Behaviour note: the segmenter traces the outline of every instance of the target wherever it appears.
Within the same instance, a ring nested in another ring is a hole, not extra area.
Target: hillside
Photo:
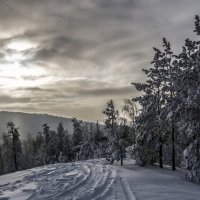
[[[112,166],[102,164],[101,161],[95,160],[79,162],[66,163],[62,163],[44,166],[31,169],[10,174],[1,176],[0,181],[0,199],[18,199],[22,200],[29,199],[33,200],[36,199],[56,199],[60,200],[64,199],[68,200],[73,199],[79,200],[88,199],[86,200],[94,199],[92,200],[102,199],[106,200],[111,199],[112,188],[116,173]]]
[[[23,138],[27,136],[27,134],[33,135],[33,136],[37,134],[40,131],[42,131],[42,126],[44,123],[48,123],[48,124],[52,130],[56,130],[57,127],[59,122],[63,122],[64,128],[66,128],[70,134],[71,133],[73,132],[73,125],[71,121],[71,118],[67,118],[55,116],[44,114],[33,114],[17,112],[13,112],[1,111],[0,114],[0,136],[3,132],[7,131],[7,129],[6,125],[8,121],[10,121],[14,122],[15,125],[20,128],[19,130],[21,138]]]

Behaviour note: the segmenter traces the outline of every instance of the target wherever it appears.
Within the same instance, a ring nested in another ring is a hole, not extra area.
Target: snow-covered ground
[[[135,196],[137,200],[200,200],[200,185],[195,184],[187,181],[183,178],[179,171],[173,172],[168,169],[160,169],[156,167],[140,167],[133,165],[128,165],[118,169],[117,176],[122,177],[125,179]]]
[[[105,199],[110,196],[112,191],[112,187],[116,174],[116,173],[112,166],[103,164],[102,161],[94,160],[90,161],[69,163],[55,164],[36,168],[24,171],[14,173],[6,175],[0,176],[0,199],[15,199],[19,200],[28,199],[34,200],[39,199],[44,200],[46,199],[51,200],[55,199],[56,200],[63,199],[67,200],[69,199],[78,200],[85,199],[83,200],[96,199]]]
[[[172,173],[166,170],[161,170],[154,168],[142,168],[135,165],[133,160],[129,160],[125,161],[125,166],[122,167],[117,165],[111,166],[105,162],[102,158],[101,160],[92,160],[80,162],[56,164],[45,166],[1,176],[0,177],[0,200],[13,199],[21,200],[25,199],[34,200],[40,199],[57,200],[65,199],[66,200],[95,200],[99,199],[104,200],[166,200],[200,200],[200,186],[186,181],[182,178],[179,177],[178,173]]]

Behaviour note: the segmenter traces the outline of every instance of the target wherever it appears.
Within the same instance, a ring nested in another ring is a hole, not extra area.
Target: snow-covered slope
[[[152,168],[148,167],[139,167],[135,165],[133,160],[125,160],[123,168],[117,164],[113,166],[107,164],[103,158],[99,160],[91,160],[79,162],[69,163],[54,164],[27,170],[6,175],[0,176],[0,200],[5,200],[9,199],[18,200],[75,200],[142,200],[200,200],[200,186],[189,182],[180,177],[178,172],[171,172],[165,169]]]
[[[108,198],[111,194],[114,181],[116,173],[112,166],[102,164],[102,161],[92,160],[94,161],[90,161],[69,163],[55,164],[36,168],[1,176],[0,179],[0,199],[15,199],[19,200],[28,199],[40,199],[45,200],[56,199],[54,200],[63,199],[67,200],[69,199],[78,200],[85,199],[83,200],[96,199],[104,199]]]

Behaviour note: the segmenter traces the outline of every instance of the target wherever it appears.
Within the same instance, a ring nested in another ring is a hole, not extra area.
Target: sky
[[[186,38],[195,38],[194,30],[194,15],[199,14],[200,0],[32,0],[0,0],[0,110],[44,113],[69,117],[77,117],[81,119],[90,121],[103,120],[102,111],[105,107],[108,100],[113,99],[117,108],[121,108],[124,99],[139,95],[130,82],[145,82],[145,76],[140,69],[149,67],[154,54],[152,47],[162,48],[162,38],[165,37],[172,43],[172,47],[175,52],[179,52]]]

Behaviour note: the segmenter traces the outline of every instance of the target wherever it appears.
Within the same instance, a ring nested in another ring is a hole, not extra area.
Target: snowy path
[[[88,200],[92,199],[96,200],[101,199],[106,199],[112,196],[113,187],[112,189],[116,173],[112,166],[108,165],[104,165],[101,161],[93,160],[92,161],[78,162],[62,164],[57,164],[40,167],[24,171],[2,176],[0,176],[0,200],[12,199],[16,199],[21,200],[25,199],[30,200],[46,200],[44,199],[53,200],[63,200],[61,199],[70,200]]]
[[[200,185],[194,184],[185,180],[178,175],[178,172],[172,172],[168,170],[164,169],[145,167],[138,167],[134,165],[129,165],[121,167],[117,167],[118,171],[118,176],[122,176],[124,180],[126,180],[130,189],[135,196],[137,200],[200,200]]]
[[[126,180],[123,178],[119,176],[116,179],[114,186],[114,193],[115,195],[113,199],[118,200],[136,200],[135,196],[132,192]]]
[[[200,200],[200,186],[186,181],[183,179],[176,176],[176,173],[170,174],[170,171],[151,168],[143,168],[135,166],[133,161],[129,160],[125,161],[125,166],[113,166],[107,165],[103,159],[99,160],[93,160],[81,162],[68,163],[49,165],[32,169],[1,176],[0,177],[0,200],[14,199],[15,200],[72,200],[170,200]]]

